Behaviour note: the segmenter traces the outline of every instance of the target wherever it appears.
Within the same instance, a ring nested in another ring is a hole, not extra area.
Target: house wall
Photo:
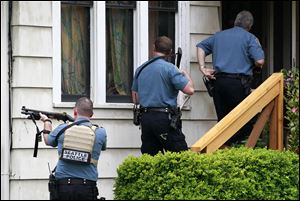
[[[10,199],[49,199],[47,185],[49,172],[48,167],[54,168],[57,160],[57,154],[56,149],[50,148],[40,143],[37,159],[32,157],[33,152],[35,128],[33,123],[20,113],[22,105],[41,110],[72,113],[72,106],[53,106],[53,69],[52,65],[54,50],[52,46],[52,30],[52,1],[43,2],[33,1],[31,2],[13,2],[12,36],[13,54],[12,110],[13,126],[11,160],[10,195]],[[183,111],[183,131],[189,146],[196,142],[202,135],[216,123],[216,117],[212,100],[208,95],[202,82],[202,76],[197,66],[196,49],[196,43],[220,29],[219,14],[220,3],[216,1],[205,2],[191,1],[189,7],[190,18],[189,22],[190,38],[189,42],[190,56],[190,70],[195,84],[196,92],[189,101],[189,107]],[[106,129],[108,137],[107,150],[101,153],[98,167],[99,173],[98,186],[100,195],[109,199],[113,199],[113,189],[114,179],[117,175],[116,169],[128,155],[140,156],[140,129],[132,124],[132,109],[116,105],[116,107],[110,106],[106,108],[105,106],[96,107],[93,122],[102,126]],[[55,127],[61,122],[53,121],[53,126]],[[42,124],[38,121],[38,126],[42,129]],[[210,57],[207,62],[212,62]]]

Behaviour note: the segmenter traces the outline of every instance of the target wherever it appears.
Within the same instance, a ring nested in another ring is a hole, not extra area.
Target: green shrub
[[[299,198],[299,157],[295,153],[288,151],[281,152],[272,150],[262,149],[251,149],[242,147],[220,150],[217,151],[212,154],[199,154],[189,151],[179,153],[169,152],[162,154],[158,154],[153,157],[145,154],[139,157],[130,156],[119,166],[117,171],[118,175],[115,181],[114,190],[116,200],[204,200],[271,200],[286,199],[290,200]]]
[[[288,132],[287,136],[288,138],[287,148],[292,151],[298,150],[299,146],[299,70],[298,68],[294,68],[290,70],[282,69],[282,73],[284,74],[284,88],[285,112],[284,117],[287,122],[286,123],[287,128]]]

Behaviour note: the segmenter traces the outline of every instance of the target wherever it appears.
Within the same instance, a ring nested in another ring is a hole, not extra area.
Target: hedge
[[[269,150],[262,148],[252,149],[242,147],[220,150],[210,154],[199,154],[189,151],[178,153],[172,152],[160,153],[155,156],[151,156],[146,154],[138,157],[132,156],[127,157],[117,169],[117,176],[115,180],[114,187],[115,200],[286,200],[299,200],[299,156],[293,152]]]

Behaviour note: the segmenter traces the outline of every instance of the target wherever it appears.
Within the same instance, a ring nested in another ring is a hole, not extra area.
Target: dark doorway
[[[292,16],[291,1],[274,1],[274,72],[279,72],[282,68],[286,68],[289,69],[293,66],[291,64],[292,52]]]
[[[256,80],[254,84],[254,89],[274,72],[279,72],[283,68],[289,68],[291,65],[291,2],[279,1],[222,1],[222,30],[233,27],[235,18],[238,13],[243,10],[248,10],[253,14],[254,20],[253,28],[249,31],[254,34],[259,40],[265,53],[265,64],[260,75],[256,75]]]
[[[267,10],[267,6],[268,8],[267,2],[263,1],[222,1],[222,30],[234,27],[234,21],[238,13],[243,10],[246,10],[251,12],[254,18],[254,23],[250,31],[253,34],[258,38],[261,44],[265,54],[265,57],[268,58],[269,48],[268,34],[268,30],[266,26],[267,16],[266,17]],[[268,59],[265,59],[265,64],[263,69],[260,74],[254,74],[255,78],[252,84],[252,88],[255,88],[261,84],[268,76],[270,68],[270,62],[268,62]]]
[[[266,2],[262,1],[254,2],[256,1],[223,1],[222,4],[222,30],[226,29],[231,28],[234,26],[234,21],[238,13],[243,10],[247,10],[251,12],[254,18],[254,23],[250,32],[254,34],[260,41],[262,41],[262,37],[263,33],[262,34],[263,27],[262,20],[260,19],[264,18],[264,14],[266,11]]]

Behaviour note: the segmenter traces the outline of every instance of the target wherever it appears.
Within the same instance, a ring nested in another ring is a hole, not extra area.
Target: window
[[[175,13],[176,13],[178,9],[177,8],[177,1],[149,1],[149,59],[151,56],[154,40],[159,36],[164,36],[162,35],[169,37],[173,42],[173,53],[175,50]],[[175,63],[175,57],[172,57],[171,60],[172,63]]]
[[[187,26],[189,18],[189,2],[136,1],[53,1],[52,6],[53,28],[52,26],[53,42],[53,102],[55,107],[72,107],[77,98],[84,96],[89,96],[97,107],[114,108],[114,107],[131,108],[131,88],[134,72],[136,68],[147,60],[149,55],[148,48],[151,39],[153,42],[158,35],[168,35],[173,41],[175,47],[182,47],[184,54],[189,56],[189,27]],[[185,55],[181,62],[187,66],[188,60]]]
[[[133,11],[136,7],[135,2],[129,1],[106,1],[106,102],[131,102],[131,89],[133,74]]]
[[[62,102],[69,102],[76,101],[80,97],[85,96],[90,97],[90,7],[92,6],[92,2],[86,1],[66,1],[61,3],[61,98]]]

